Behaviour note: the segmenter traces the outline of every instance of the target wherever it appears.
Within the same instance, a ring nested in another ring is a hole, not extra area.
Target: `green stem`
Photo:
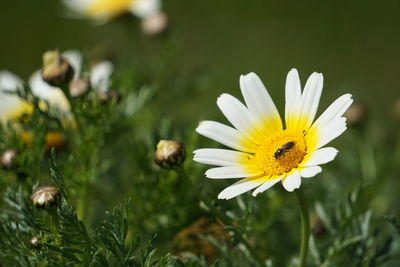
[[[80,202],[78,203],[77,210],[77,215],[78,219],[84,222],[86,222],[86,221],[88,214],[88,206],[90,197],[89,190],[88,191],[90,184],[88,181],[85,181],[81,191],[80,194]]]
[[[301,223],[302,227],[301,234],[301,243],[300,248],[299,263],[299,267],[303,267],[305,266],[307,257],[309,241],[310,233],[310,227],[309,214],[308,209],[306,204],[306,200],[304,196],[303,192],[301,188],[300,188],[296,190],[295,191],[301,213]]]
[[[219,219],[226,225],[233,225],[231,219],[218,209],[207,199],[202,196],[199,191],[194,185],[191,179],[187,176],[185,171],[183,167],[179,167],[176,171],[179,177],[187,183],[192,192],[194,192],[199,201],[203,202],[207,208],[213,215]],[[265,266],[265,265],[259,256],[255,252],[247,240],[239,230],[234,226],[232,230],[236,236],[249,252],[253,258],[257,263],[258,266]]]

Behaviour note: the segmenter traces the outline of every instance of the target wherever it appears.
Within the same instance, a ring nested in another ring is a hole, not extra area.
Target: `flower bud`
[[[121,99],[121,95],[118,91],[114,90],[109,90],[105,91],[99,91],[97,94],[97,96],[100,102],[104,104],[112,101],[119,102]]]
[[[324,236],[328,233],[328,229],[326,227],[324,223],[318,215],[314,213],[311,213],[310,218],[310,227],[312,232],[315,237],[320,238]]]
[[[150,35],[155,35],[159,34],[165,30],[167,28],[168,24],[168,19],[167,15],[163,12],[159,12],[149,17],[142,20],[141,25],[142,30],[145,34]]]
[[[32,237],[29,242],[30,247],[36,249],[40,248],[41,243],[40,242],[40,238],[36,237]]]
[[[366,119],[367,115],[367,110],[365,106],[362,102],[354,102],[347,110],[344,114],[344,118],[345,116],[347,119],[347,123],[350,125],[359,125],[363,123]]]
[[[185,149],[184,148],[184,144],[180,142],[169,140],[162,140],[157,144],[156,151],[154,157],[155,163],[161,167],[167,169],[171,169],[175,167],[180,166],[184,161],[186,157]]]
[[[64,85],[69,83],[72,78],[74,73],[73,69],[68,61],[61,57],[58,50],[50,51],[44,53],[43,58],[42,78],[49,84],[56,87]]]
[[[69,92],[70,96],[76,98],[81,96],[85,94],[88,90],[90,86],[89,80],[85,78],[80,78],[70,82],[69,87]]]
[[[39,207],[45,207],[54,204],[57,200],[58,196],[59,197],[60,193],[58,188],[52,185],[45,185],[47,186],[42,186],[36,189],[35,189],[30,198],[34,206]]]
[[[4,151],[1,155],[0,161],[2,166],[7,169],[9,169],[15,166],[16,157],[18,156],[18,151],[14,149],[9,149],[5,151]]]

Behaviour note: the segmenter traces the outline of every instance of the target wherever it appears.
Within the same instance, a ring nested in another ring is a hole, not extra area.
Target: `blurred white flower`
[[[8,71],[0,71],[0,123],[6,123],[10,120],[18,118],[25,114],[31,114],[33,110],[33,106],[26,101],[27,100],[22,99],[17,95],[12,93],[23,88],[23,81],[18,77],[12,73]]]
[[[159,12],[142,20],[141,25],[142,31],[148,35],[156,35],[164,31],[166,28],[168,24],[168,19],[167,15],[163,12]]]
[[[117,16],[127,12],[131,13],[139,18],[143,19],[151,16],[159,11],[161,7],[161,0],[63,0],[63,3],[69,8],[78,14],[84,17],[88,17],[95,20],[99,22],[105,22]]]
[[[112,63],[108,61],[103,61],[98,63],[91,69],[90,76],[90,82],[92,87],[96,89],[100,92],[104,92],[108,91],[110,82],[110,78],[113,72],[114,67]]]

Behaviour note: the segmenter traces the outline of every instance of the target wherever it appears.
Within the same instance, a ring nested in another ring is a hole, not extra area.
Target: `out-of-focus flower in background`
[[[105,92],[109,90],[110,83],[110,79],[113,72],[114,68],[113,64],[109,61],[105,60],[98,62],[91,68],[89,72],[83,72],[83,56],[79,51],[75,50],[69,50],[62,53],[62,57],[66,59],[71,65],[74,70],[74,75],[72,79],[69,84],[69,93],[71,97],[78,97],[84,94],[91,88],[98,92]]]
[[[0,71],[0,122],[4,124],[11,120],[16,119],[22,116],[27,114],[31,114],[33,110],[33,106],[25,100],[16,95],[16,92],[23,89],[23,81],[18,77],[12,73],[8,71]]]
[[[114,18],[129,12],[143,21],[142,28],[145,33],[151,35],[156,34],[164,30],[167,25],[167,17],[165,13],[161,12],[161,0],[63,0],[64,5],[83,18],[89,18],[99,23],[104,23]]]
[[[332,103],[320,117],[314,122],[323,86],[323,76],[319,73],[313,73],[308,79],[302,93],[299,76],[296,69],[292,69],[287,76],[286,84],[285,129],[277,109],[267,90],[257,75],[252,73],[240,77],[241,90],[245,100],[246,106],[229,94],[223,94],[217,99],[217,104],[227,119],[235,128],[213,121],[207,121],[201,122],[196,131],[202,135],[235,149],[231,150],[210,148],[194,150],[194,160],[200,163],[221,166],[207,170],[206,176],[213,179],[242,178],[240,181],[228,187],[219,194],[218,199],[229,199],[256,188],[251,195],[255,196],[281,181],[284,188],[290,192],[301,187],[301,178],[312,178],[323,170],[319,165],[332,161],[338,152],[334,147],[323,147],[346,130],[346,118],[342,116],[353,101],[350,94],[345,94]]]

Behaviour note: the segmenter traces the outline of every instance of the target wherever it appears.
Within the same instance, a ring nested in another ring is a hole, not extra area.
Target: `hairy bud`
[[[110,90],[106,91],[100,91],[97,93],[97,97],[101,103],[108,103],[112,101],[119,102],[121,99],[121,95],[118,91],[114,90]]]
[[[154,160],[157,165],[166,169],[171,169],[178,166],[182,165],[186,157],[185,149],[184,148],[184,144],[180,142],[169,140],[162,140],[157,144],[156,151],[154,156]]]
[[[70,82],[69,87],[69,92],[70,96],[76,98],[81,96],[85,94],[88,90],[90,86],[89,80],[86,78],[80,78]]]
[[[36,189],[35,189],[30,198],[34,206],[39,207],[46,207],[56,203],[58,197],[59,197],[60,193],[59,189],[56,187],[52,185],[45,185],[47,186],[42,186]]]
[[[43,60],[42,77],[44,81],[53,86],[61,86],[69,83],[72,78],[74,73],[73,69],[67,60],[61,57],[58,50],[53,51],[49,51],[43,54]]]
[[[16,157],[18,156],[18,151],[14,149],[9,149],[5,151],[1,154],[1,156],[0,161],[2,166],[7,169],[9,169],[15,166]]]
[[[36,249],[40,248],[41,244],[40,242],[40,238],[36,237],[32,237],[29,242],[30,247],[34,249]]]
[[[350,125],[357,125],[361,124],[366,120],[367,114],[367,110],[365,106],[362,102],[355,102],[350,106],[344,114],[344,118],[345,116],[347,119],[347,123]]]
[[[142,20],[141,25],[142,30],[145,34],[150,35],[156,35],[161,33],[167,28],[168,24],[168,18],[166,14],[162,12],[160,12]]]

